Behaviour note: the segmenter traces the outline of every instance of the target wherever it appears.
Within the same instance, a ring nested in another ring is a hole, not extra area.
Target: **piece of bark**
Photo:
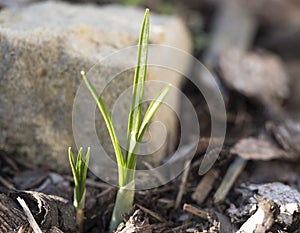
[[[277,205],[272,201],[267,199],[261,198],[258,197],[257,199],[259,203],[259,206],[257,210],[254,215],[251,216],[242,226],[237,232],[238,233],[264,233],[268,231],[271,227],[275,221],[279,212],[279,209]]]
[[[270,200],[277,204],[280,210],[280,212],[276,220],[279,223],[286,227],[290,227],[294,224],[300,221],[300,193],[296,190],[287,185],[277,182],[272,182],[274,183],[269,183],[261,185],[252,185],[248,186],[250,190],[257,191],[257,195],[258,195],[265,199]]]
[[[272,182],[274,183],[242,185],[237,191],[241,193],[240,206],[236,207],[232,206],[227,211],[233,219],[236,218],[240,219],[249,218],[240,230],[251,229],[260,229],[256,231],[243,231],[246,232],[265,232],[268,230],[272,232],[277,228],[290,232],[293,232],[299,228],[300,216],[300,194],[297,190],[278,182]]]
[[[142,211],[138,209],[130,216],[128,220],[125,224],[123,223],[120,224],[117,229],[115,233],[152,233],[152,227],[149,223],[149,219],[146,217],[144,215]]]
[[[37,223],[43,231],[50,231],[52,227],[56,227],[63,232],[67,233],[76,232],[77,228],[75,222],[75,211],[73,206],[64,199],[59,197],[36,192],[26,191],[22,192],[14,191],[7,194],[0,194],[0,232],[16,232],[22,227],[28,230],[24,231],[29,233],[31,228],[27,227],[28,223],[27,217],[21,208],[17,203],[16,199],[18,196],[24,199],[35,219]]]
[[[18,197],[17,196],[17,200],[23,209],[24,212],[27,217],[27,219],[31,227],[35,233],[42,233],[42,231],[37,223],[34,218],[28,206],[24,200],[22,198]]]
[[[26,216],[21,209],[17,204],[17,203],[10,198],[4,194],[0,194],[0,232],[17,232],[20,228],[28,223]]]

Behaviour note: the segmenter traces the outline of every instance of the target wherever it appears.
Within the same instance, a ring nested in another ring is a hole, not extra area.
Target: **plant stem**
[[[82,233],[83,233],[83,229],[84,217],[84,209],[78,209],[80,208],[76,209],[76,221],[79,227],[79,232]]]
[[[121,221],[122,223],[122,214],[127,213],[131,210],[133,201],[134,199],[134,181],[133,179],[130,183],[123,187],[120,187],[118,190],[115,204],[112,217],[110,224],[110,232],[113,232],[118,226]]]

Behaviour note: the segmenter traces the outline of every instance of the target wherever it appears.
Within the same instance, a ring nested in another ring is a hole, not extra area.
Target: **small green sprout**
[[[84,71],[81,72],[82,77],[86,85],[97,104],[106,124],[113,146],[118,166],[118,175],[119,187],[110,226],[110,231],[115,230],[119,223],[122,222],[122,214],[129,212],[133,205],[134,193],[134,181],[137,155],[138,151],[138,147],[141,142],[146,129],[152,118],[166,96],[172,85],[168,85],[162,89],[150,104],[143,118],[141,118],[142,112],[142,103],[144,96],[144,91],[147,67],[149,31],[149,10],[146,9],[141,29],[138,47],[137,63],[134,76],[132,96],[130,111],[128,121],[127,139],[126,150],[123,156],[117,135],[109,112],[102,98],[97,93],[93,86],[86,76]]]
[[[75,162],[74,156],[70,146],[68,152],[69,156],[69,160],[72,170],[75,185],[74,190],[74,200],[73,204],[76,209],[76,221],[79,226],[80,230],[80,232],[83,232],[84,212],[86,193],[86,179],[88,167],[90,156],[90,149],[89,147],[85,158],[85,162],[83,161],[82,154],[82,148],[80,148],[80,149],[77,156],[76,163]]]

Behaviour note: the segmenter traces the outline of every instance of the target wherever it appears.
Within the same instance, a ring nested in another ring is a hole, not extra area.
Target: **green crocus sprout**
[[[80,229],[80,232],[83,232],[84,212],[86,193],[86,179],[88,167],[90,156],[90,149],[89,147],[85,158],[85,162],[83,161],[82,156],[82,148],[80,148],[80,149],[77,156],[76,163],[75,162],[74,156],[70,146],[68,152],[69,156],[69,160],[71,167],[74,180],[75,187],[74,188],[74,200],[73,204],[76,209],[76,221]]]
[[[111,232],[116,229],[119,223],[122,222],[122,215],[129,212],[132,208],[134,197],[134,181],[136,165],[138,146],[142,139],[145,131],[152,118],[171,88],[171,84],[164,87],[151,102],[142,120],[142,103],[144,96],[145,81],[146,77],[148,52],[149,30],[149,10],[146,9],[142,25],[139,39],[137,61],[134,77],[133,87],[130,111],[128,121],[128,125],[126,145],[126,151],[123,155],[111,116],[102,98],[97,93],[92,84],[87,77],[84,71],[80,73],[88,89],[96,102],[106,124],[113,146],[118,166],[118,175],[119,187],[114,208],[110,225],[110,230]]]

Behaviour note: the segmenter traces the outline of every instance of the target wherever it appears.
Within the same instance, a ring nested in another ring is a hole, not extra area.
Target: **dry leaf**
[[[250,137],[248,138],[242,139],[236,144],[234,146],[231,150],[231,153],[236,154],[245,159],[250,160],[268,160],[281,158],[286,157],[286,153],[282,150],[273,142],[268,138],[266,137],[262,138],[258,138]]]
[[[278,105],[281,101],[289,96],[289,88],[288,86],[289,80],[282,61],[275,55],[267,53],[243,52],[236,49],[228,49],[222,53],[220,57],[220,66],[223,79],[229,87],[249,97],[257,98],[266,104]]]

